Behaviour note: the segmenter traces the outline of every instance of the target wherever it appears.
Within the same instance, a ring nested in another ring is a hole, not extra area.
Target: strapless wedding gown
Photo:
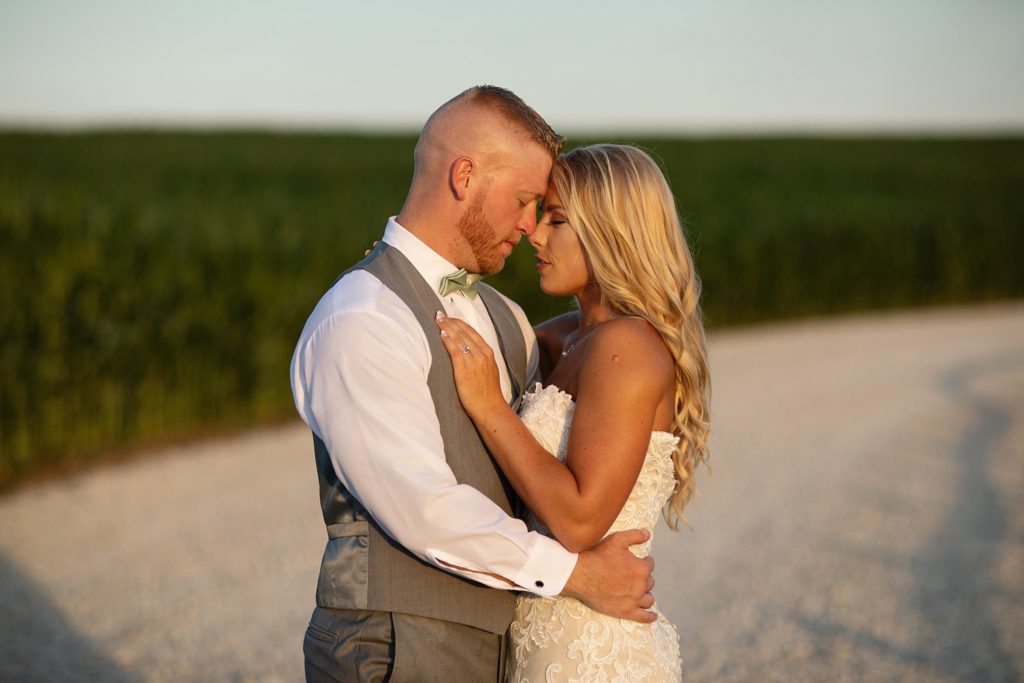
[[[515,616],[510,626],[509,680],[513,683],[570,682],[625,682],[680,681],[682,677],[678,635],[674,626],[659,612],[657,622],[646,624],[609,617],[592,610],[576,599],[565,597],[551,599],[523,593],[518,599]],[[668,432],[653,432],[636,485],[608,533],[633,528],[653,530],[663,506],[674,489],[673,462],[671,458],[678,439]],[[561,460],[565,460],[570,427],[575,406],[571,396],[553,386],[537,386],[524,396],[521,418],[539,443]],[[528,522],[533,529],[552,535],[532,515]],[[631,549],[638,556],[649,555],[649,542]]]

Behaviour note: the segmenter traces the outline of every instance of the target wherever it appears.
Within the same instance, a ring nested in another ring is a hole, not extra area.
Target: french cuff
[[[546,597],[555,597],[561,593],[577,562],[578,554],[569,552],[556,541],[540,534],[535,534],[535,543],[528,554],[526,563],[512,579],[517,584],[525,590]]]

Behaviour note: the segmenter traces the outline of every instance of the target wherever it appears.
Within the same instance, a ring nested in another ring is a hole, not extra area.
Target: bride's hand
[[[499,374],[492,349],[474,329],[462,320],[446,316],[443,312],[439,311],[435,318],[445,347],[451,357],[458,394],[464,408],[471,418],[483,411],[489,410],[498,405],[508,405],[501,392]]]

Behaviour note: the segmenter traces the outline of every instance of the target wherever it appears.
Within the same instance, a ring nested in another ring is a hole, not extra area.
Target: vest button
[[[540,580],[536,580],[538,581],[535,581],[535,586],[539,588],[543,588],[544,586],[544,582]]]

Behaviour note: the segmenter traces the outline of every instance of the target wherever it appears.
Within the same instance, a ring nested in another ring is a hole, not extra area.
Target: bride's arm
[[[578,386],[579,397],[569,437],[567,462],[563,464],[543,448],[507,404],[499,389],[497,370],[490,347],[467,324],[451,317],[437,321],[452,359],[460,399],[497,462],[526,504],[568,550],[578,551],[593,546],[606,534],[635,484],[650,441],[656,411],[673,376],[671,356],[657,334],[643,322],[632,318],[608,321],[595,331],[585,350]]]

